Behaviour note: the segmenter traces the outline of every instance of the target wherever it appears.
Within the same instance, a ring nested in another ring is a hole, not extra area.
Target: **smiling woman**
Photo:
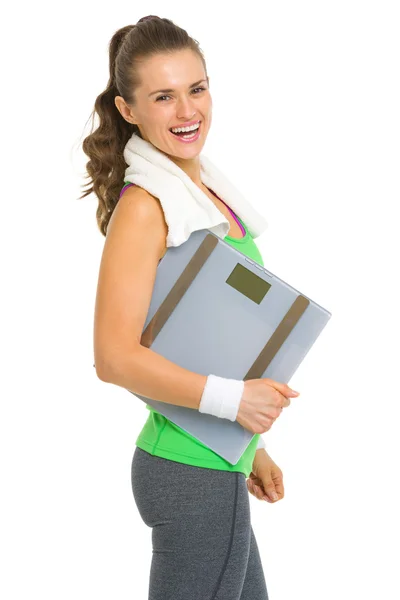
[[[83,148],[89,159],[86,166],[92,185],[81,197],[94,192],[99,201],[96,216],[99,229],[106,238],[100,268],[95,307],[94,339],[96,371],[100,379],[146,397],[207,412],[207,376],[184,369],[141,343],[144,323],[149,310],[157,268],[166,247],[168,228],[160,199],[138,185],[124,184],[128,143],[133,139],[148,142],[150,156],[157,149],[182,170],[222,212],[231,227],[224,240],[256,262],[263,262],[252,235],[225,202],[203,184],[199,158],[212,122],[212,102],[205,60],[197,42],[169,19],[150,16],[115,32],[109,46],[110,77],[106,89],[96,99],[94,111],[99,116],[99,126],[84,139]],[[147,404],[149,415],[137,438],[131,466],[131,479],[133,495],[142,519],[152,530],[153,549],[149,595],[154,600],[237,598],[244,600],[269,600],[260,557],[250,518],[249,497],[246,480],[252,469],[260,435],[255,435],[237,463],[231,464]],[[237,411],[245,381],[235,381]],[[226,381],[220,380],[229,404],[234,400],[226,391]],[[149,190],[163,179],[153,176]],[[217,395],[213,399],[218,406],[223,400]],[[188,220],[179,215],[185,228]]]
[[[130,102],[121,95],[115,97],[115,103],[123,118],[137,127],[141,138],[151,143],[160,150],[164,152],[177,164],[187,172],[196,183],[200,184],[198,175],[199,167],[199,153],[204,145],[212,121],[212,101],[209,88],[209,81],[204,64],[198,53],[189,48],[182,48],[172,53],[160,52],[139,64],[137,70],[140,82],[136,89],[134,100]],[[199,75],[194,81],[194,73]]]

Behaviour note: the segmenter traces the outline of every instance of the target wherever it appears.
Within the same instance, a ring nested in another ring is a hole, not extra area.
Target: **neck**
[[[171,155],[167,155],[171,160],[188,175],[193,182],[200,187],[202,186],[200,172],[200,160],[198,155],[192,159],[184,159]]]

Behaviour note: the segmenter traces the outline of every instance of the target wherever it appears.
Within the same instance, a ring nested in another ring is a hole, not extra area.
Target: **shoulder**
[[[139,212],[149,216],[156,216],[164,218],[163,210],[159,199],[140,186],[135,185],[126,189],[119,200],[114,210],[114,213],[122,208],[124,211],[129,210]]]
[[[166,238],[168,234],[168,227],[165,220],[163,208],[159,199],[140,186],[135,185],[126,189],[118,201],[108,224],[107,236],[112,229],[130,229],[135,236],[139,231],[161,247],[161,258],[167,250],[166,243]]]

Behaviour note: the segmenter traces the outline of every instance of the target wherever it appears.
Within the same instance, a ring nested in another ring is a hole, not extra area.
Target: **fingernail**
[[[278,496],[275,492],[271,494],[272,498],[274,501],[278,500]]]
[[[301,393],[294,390],[292,390],[292,393],[296,395],[299,395]]]

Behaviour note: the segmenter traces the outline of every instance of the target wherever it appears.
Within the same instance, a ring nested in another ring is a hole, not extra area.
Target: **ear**
[[[126,103],[123,97],[118,95],[114,97],[114,102],[116,107],[124,119],[131,124],[136,124],[136,121],[131,109]]]

